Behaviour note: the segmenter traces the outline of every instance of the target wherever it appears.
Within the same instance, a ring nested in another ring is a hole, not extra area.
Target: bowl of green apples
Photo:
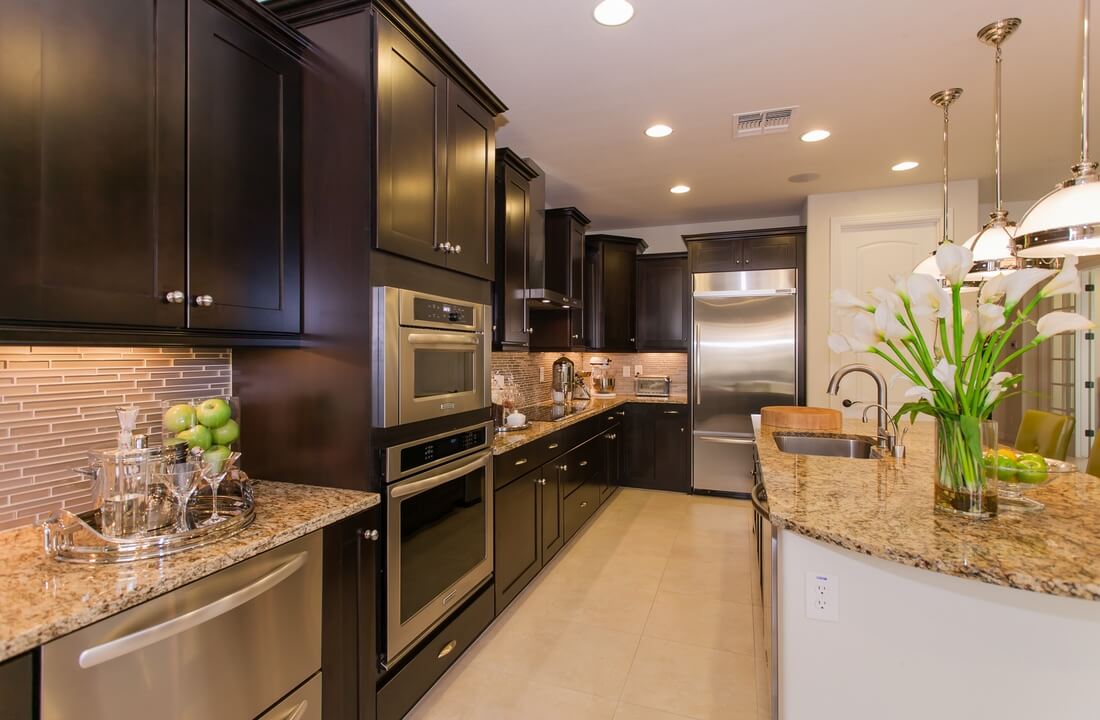
[[[162,430],[162,443],[166,451],[172,448],[186,446],[187,452],[199,447],[207,461],[228,458],[231,452],[239,451],[239,443],[241,428],[239,418],[239,403],[236,397],[212,397],[195,401],[163,402],[161,422]]]
[[[1060,476],[1076,472],[1076,466],[1062,461],[1048,458],[1036,453],[1024,453],[1008,448],[987,451],[984,457],[984,463],[987,477],[997,480],[999,504],[1005,508],[1029,512],[1042,510],[1045,506],[1037,500],[1024,496],[1030,492],[1047,485]]]

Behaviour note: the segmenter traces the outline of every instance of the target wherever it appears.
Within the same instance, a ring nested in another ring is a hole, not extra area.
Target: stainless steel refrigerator
[[[691,381],[693,489],[747,497],[753,487],[754,445],[751,415],[770,405],[796,405],[804,401],[799,382],[803,373],[800,306],[796,269],[711,273],[693,274],[692,373]]]

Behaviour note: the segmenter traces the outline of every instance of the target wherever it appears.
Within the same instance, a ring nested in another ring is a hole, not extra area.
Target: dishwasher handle
[[[82,651],[79,656],[80,668],[87,669],[141,649],[186,631],[226,613],[246,603],[272,589],[304,566],[309,556],[308,550],[297,554],[274,570],[244,587],[203,606],[179,616],[136,632]]]
[[[750,494],[750,499],[756,513],[762,517],[766,521],[770,521],[770,510],[768,505],[767,494],[763,483],[754,485]]]

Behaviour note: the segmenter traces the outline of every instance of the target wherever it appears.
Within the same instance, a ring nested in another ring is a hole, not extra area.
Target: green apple
[[[236,421],[229,419],[222,425],[213,429],[212,432],[213,442],[218,445],[229,446],[239,438],[240,434],[240,426]]]
[[[1037,484],[1044,483],[1048,477],[1048,469],[1046,461],[1040,456],[1021,456],[1017,464],[1017,480],[1022,483]]]
[[[196,415],[199,423],[209,428],[218,428],[222,426],[230,419],[231,413],[231,409],[228,403],[224,400],[220,398],[212,398],[202,402],[196,409]]]
[[[989,479],[997,479],[998,472],[999,458],[998,454],[992,450],[988,450],[984,453],[983,460],[983,466],[985,470],[985,477]]]
[[[997,469],[997,475],[1000,481],[1009,483],[1016,482],[1016,478],[1018,466],[1017,462],[1001,453]]]
[[[1044,468],[1047,466],[1045,457],[1037,453],[1026,453],[1018,456],[1018,463],[1022,465],[1024,461],[1041,464]]]
[[[195,424],[196,418],[196,413],[193,407],[189,404],[178,404],[172,406],[164,412],[162,420],[163,428],[165,432],[178,433],[189,429]]]
[[[205,426],[199,425],[177,434],[177,437],[187,442],[189,449],[198,447],[205,451],[210,448],[213,443],[211,431]]]
[[[220,470],[228,458],[231,452],[229,448],[223,445],[215,444],[204,452],[203,458],[206,463],[214,467],[216,471]]]

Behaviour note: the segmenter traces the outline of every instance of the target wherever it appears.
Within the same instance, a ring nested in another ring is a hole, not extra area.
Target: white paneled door
[[[842,288],[861,296],[878,287],[893,288],[893,277],[907,274],[934,249],[942,235],[942,216],[939,210],[852,217],[833,217],[830,230],[831,289]],[[881,371],[889,382],[889,398],[892,411],[903,405],[903,393],[911,384],[890,365],[876,356],[865,353],[830,354],[830,373],[834,372],[843,365],[854,362],[866,363]],[[863,374],[852,374],[845,379],[838,396],[828,398],[832,406],[845,412],[847,417],[858,417],[862,410],[862,405],[844,409],[841,401],[846,398],[866,402],[875,402],[876,394],[874,383]],[[831,331],[851,334],[851,320],[831,311]]]

